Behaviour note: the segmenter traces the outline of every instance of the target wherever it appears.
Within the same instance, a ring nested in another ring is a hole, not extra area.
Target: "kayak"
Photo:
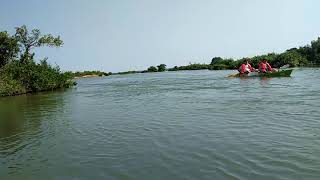
[[[265,77],[269,78],[274,77],[290,77],[291,74],[293,70],[291,69],[287,70],[284,70],[276,72],[269,72],[265,73],[253,72],[246,74],[239,74],[241,73],[233,74],[228,76],[226,76],[231,78],[234,77]]]

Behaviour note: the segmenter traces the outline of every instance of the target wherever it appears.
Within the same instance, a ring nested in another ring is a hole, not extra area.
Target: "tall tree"
[[[212,59],[212,60],[210,64],[213,65],[222,61],[224,60],[220,57],[215,57],[213,58]]]
[[[320,37],[318,37],[318,39],[314,41],[311,42],[312,54],[312,59],[315,63],[320,64]]]
[[[156,67],[152,66],[151,66],[146,70],[149,72],[157,72],[158,71]]]
[[[162,72],[166,70],[166,65],[165,64],[161,64],[157,66],[159,72]]]
[[[33,29],[30,33],[25,25],[16,28],[15,38],[19,44],[21,49],[24,52],[21,52],[21,61],[24,62],[28,61],[33,59],[34,53],[30,53],[31,49],[35,47],[47,46],[52,47],[59,47],[63,45],[63,41],[60,38],[60,36],[56,37],[54,37],[50,34],[45,35],[41,35],[41,33],[39,29]]]
[[[19,51],[19,47],[17,42],[14,38],[10,37],[8,33],[5,31],[1,32],[0,33],[0,68],[9,62],[15,57],[16,57]]]
[[[299,53],[295,51],[287,51],[285,52],[280,54],[276,59],[274,65],[276,67],[280,67],[289,63],[290,67],[302,66],[307,64],[308,62],[306,58]]]

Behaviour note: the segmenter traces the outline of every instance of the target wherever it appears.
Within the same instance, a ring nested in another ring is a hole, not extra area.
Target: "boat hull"
[[[238,74],[229,75],[228,77],[265,77],[269,78],[276,77],[290,77],[293,70],[291,69],[289,70],[284,70],[276,72],[264,73],[253,72],[248,74],[242,74],[238,73]]]

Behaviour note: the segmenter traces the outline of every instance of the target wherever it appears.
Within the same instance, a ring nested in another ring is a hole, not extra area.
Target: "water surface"
[[[111,179],[264,179],[320,179],[320,69],[295,69],[291,78],[263,79],[259,78],[243,79],[229,79],[224,77],[233,71],[193,71],[124,75],[118,75],[102,78],[80,79],[77,87],[70,90],[2,98],[0,100],[0,179],[11,180],[28,180],[43,179],[62,180]]]

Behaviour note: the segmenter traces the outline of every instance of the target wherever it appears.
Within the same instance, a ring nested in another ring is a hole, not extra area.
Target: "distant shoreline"
[[[90,78],[105,77],[115,75],[120,75],[137,74],[153,73],[155,72],[139,71],[129,71],[125,72],[111,73],[108,75],[102,75],[94,74],[79,76],[75,76],[74,79]],[[214,69],[205,68],[201,69],[190,69],[174,70],[170,70],[170,69],[163,71],[162,71],[158,73],[164,72],[168,72],[185,71],[190,71],[207,70],[212,71],[229,70],[238,70],[236,69]],[[320,65],[315,65],[317,66],[303,66],[293,67],[296,68],[320,68]]]
[[[103,77],[105,76],[93,75],[85,75],[81,76],[75,76],[74,79],[88,78],[102,77]]]

